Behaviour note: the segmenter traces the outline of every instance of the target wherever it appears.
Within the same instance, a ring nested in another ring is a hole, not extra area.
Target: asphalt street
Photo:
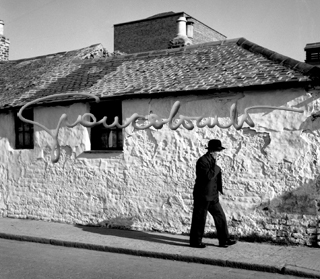
[[[179,279],[194,278],[236,279],[264,278],[285,279],[302,278],[293,276],[223,267],[151,258],[123,254],[95,251],[84,249],[57,246],[28,242],[0,239],[0,279],[19,279],[58,278],[64,279],[81,278],[96,279],[103,278],[107,279],[126,278],[158,279],[163,278],[172,278]]]

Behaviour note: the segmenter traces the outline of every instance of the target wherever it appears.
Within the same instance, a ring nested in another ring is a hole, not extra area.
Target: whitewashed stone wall
[[[62,128],[59,136],[63,154],[58,163],[52,164],[50,160],[51,140],[47,132],[35,127],[35,150],[14,150],[14,125],[12,113],[1,113],[0,120],[0,214],[5,217],[28,218],[71,223],[100,224],[115,227],[183,233],[189,233],[192,210],[192,193],[195,177],[195,162],[205,152],[208,139],[219,138],[227,148],[218,158],[218,163],[223,169],[225,195],[220,198],[227,215],[230,231],[245,239],[269,240],[310,245],[315,242],[320,189],[320,166],[319,133],[320,121],[316,114],[320,105],[317,94],[309,95],[301,89],[251,93],[247,92],[222,98],[192,96],[175,98],[149,99],[136,99],[123,101],[123,120],[135,113],[146,115],[152,112],[164,118],[168,117],[171,108],[176,99],[181,102],[180,114],[191,116],[203,116],[213,117],[217,114],[222,123],[229,123],[230,106],[237,101],[240,116],[246,107],[262,105],[298,107],[304,109],[304,114],[274,110],[257,110],[250,114],[257,127],[249,128],[245,125],[243,130],[211,128],[196,128],[190,132],[182,127],[173,132],[166,125],[160,131],[153,128],[135,132],[131,126],[125,129],[124,151],[120,153],[83,153],[90,148],[89,129],[79,126],[72,129]],[[62,113],[67,113],[71,122],[78,115],[87,112],[90,108],[85,104],[75,104],[68,107],[44,107],[35,109],[35,120],[54,130]],[[206,230],[209,234],[215,231],[213,219],[209,216]]]

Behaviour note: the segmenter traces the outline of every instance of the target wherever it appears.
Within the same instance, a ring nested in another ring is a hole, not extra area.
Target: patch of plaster
[[[319,175],[316,180],[315,185],[316,199],[318,199],[320,203],[320,175]]]
[[[264,144],[261,149],[262,155],[263,153],[266,157],[267,153],[265,150],[271,142],[271,138],[269,133],[263,133],[263,136]]]
[[[153,157],[154,157],[157,151],[159,144],[158,146],[158,142],[157,140],[153,134],[152,131],[154,129],[146,129],[146,132],[148,137],[154,145],[153,152]]]
[[[312,132],[320,129],[320,113],[319,111],[311,114],[305,121],[301,123],[299,129],[303,131],[305,131]]]
[[[0,209],[8,209],[8,205],[9,191],[10,189],[8,184],[9,171],[2,166],[0,166],[0,181],[5,181],[8,183],[2,183],[0,186]]]
[[[238,146],[237,146],[235,151],[234,153],[235,157],[240,151],[242,146],[242,142],[239,141]]]
[[[100,226],[111,228],[124,228],[128,229],[132,228],[133,225],[135,221],[136,217],[128,216],[119,216],[117,217],[108,219],[99,223]]]
[[[242,129],[244,135],[247,134],[249,134],[251,136],[261,135],[264,141],[264,143],[260,150],[263,155],[267,156],[267,152],[264,150],[270,145],[271,141],[271,138],[269,133],[265,132],[258,132],[254,129],[252,129],[248,127]]]
[[[186,206],[181,198],[182,197],[180,197],[176,195],[172,195],[174,196],[169,196],[166,200],[162,205],[162,209],[164,209],[168,206],[173,209],[176,208],[182,208],[185,212],[189,212],[188,208]]]
[[[239,141],[235,151],[232,155],[232,164],[234,167],[237,159],[237,156],[239,153],[242,147],[242,143],[243,142]]]
[[[265,127],[266,126],[257,125],[256,128],[256,130],[262,130],[268,132],[278,132],[278,130],[273,129]]]
[[[65,160],[64,160],[62,168],[64,169],[66,164],[69,159],[70,161],[70,159],[72,155],[72,148],[70,146],[66,145],[67,146],[62,146],[60,147],[62,151],[62,153],[65,155],[62,157],[65,157]]]

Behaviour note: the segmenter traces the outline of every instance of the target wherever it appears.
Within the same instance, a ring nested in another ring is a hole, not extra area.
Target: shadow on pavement
[[[189,239],[183,239],[178,236],[172,237],[164,235],[161,235],[149,233],[138,231],[127,230],[115,229],[103,227],[93,227],[82,225],[76,225],[74,226],[87,232],[99,234],[108,236],[112,236],[130,239],[134,239],[139,240],[153,242],[170,245],[181,246],[189,246]]]

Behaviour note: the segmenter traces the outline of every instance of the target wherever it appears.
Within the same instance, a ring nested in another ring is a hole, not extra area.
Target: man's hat
[[[208,142],[208,147],[205,148],[208,149],[210,151],[220,151],[226,148],[222,147],[221,141],[216,139],[213,139]]]

